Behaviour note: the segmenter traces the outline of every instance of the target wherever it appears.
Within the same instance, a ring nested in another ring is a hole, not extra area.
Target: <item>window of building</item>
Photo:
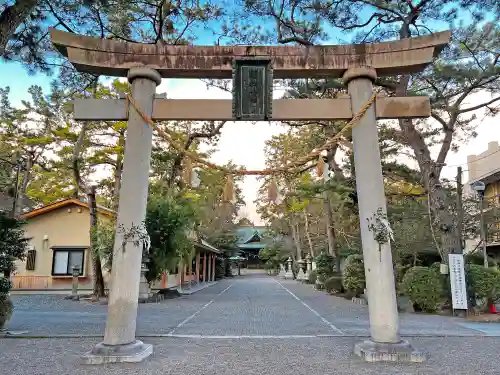
[[[27,251],[26,266],[26,270],[30,271],[34,271],[35,270],[36,260],[36,250],[32,249],[31,249]]]
[[[52,247],[53,251],[52,274],[54,276],[71,276],[72,272],[73,266],[77,265],[80,270],[79,275],[82,276],[84,268],[84,262],[85,248],[70,248],[58,247],[56,248]]]

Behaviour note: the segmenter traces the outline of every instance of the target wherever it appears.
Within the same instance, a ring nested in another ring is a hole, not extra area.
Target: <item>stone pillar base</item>
[[[304,272],[300,266],[297,276],[296,280],[302,281],[306,280],[306,277]]]
[[[150,344],[145,344],[141,341],[137,340],[135,342],[124,345],[107,345],[103,343],[97,344],[93,349],[82,356],[83,363],[93,365],[112,363],[122,363],[127,362],[131,363],[136,362],[140,362],[151,355],[153,352],[153,346]]]
[[[424,362],[426,358],[422,353],[417,351],[406,341],[402,341],[398,343],[377,343],[370,340],[365,341],[354,345],[354,354],[360,357],[365,361],[370,362],[379,362],[383,361],[388,362]]]
[[[290,269],[290,271],[287,271],[284,276],[285,279],[293,279],[294,277],[293,273]]]

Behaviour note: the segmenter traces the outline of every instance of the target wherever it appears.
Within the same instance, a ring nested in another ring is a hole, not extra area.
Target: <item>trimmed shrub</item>
[[[233,277],[231,266],[231,261],[230,263],[229,259],[224,259],[224,277]]]
[[[216,257],[215,268],[215,279],[218,280],[223,278],[224,276],[225,278],[225,265],[226,259]]]
[[[472,264],[468,268],[467,273],[470,286],[476,298],[481,299],[486,299],[489,303],[498,301],[500,298],[500,272],[495,268],[486,268],[483,266]]]
[[[464,255],[464,260],[466,264],[473,264],[483,266],[484,264],[484,257],[482,253],[480,252],[473,252],[475,253],[471,253]],[[497,265],[497,260],[489,256],[487,257],[489,266],[492,267],[490,266],[496,267]]]
[[[394,270],[394,274],[396,289],[397,295],[400,295],[404,294],[404,289],[402,283],[404,276],[405,275],[407,271],[411,266],[407,265],[399,264],[395,264],[393,268]]]
[[[342,292],[343,289],[342,276],[338,275],[334,276],[332,276],[326,280],[324,284],[325,288],[325,290],[329,293],[335,293]]]
[[[13,305],[11,301],[8,297],[8,296],[4,294],[0,294],[0,329],[3,329],[6,322],[11,318],[13,310]]]
[[[316,280],[318,275],[316,270],[314,270],[309,273],[308,283],[311,284],[315,284]]]
[[[13,305],[10,299],[8,294],[12,286],[11,282],[8,278],[0,277],[0,329],[3,329],[7,321],[11,318],[13,310]]]
[[[443,285],[441,275],[437,273],[431,268],[427,267],[416,266],[409,269],[403,279],[403,284],[405,293],[418,308],[425,312],[435,312],[443,301]]]
[[[357,297],[363,293],[366,286],[364,268],[363,257],[360,255],[349,255],[346,260],[344,266],[342,282],[345,290]]]
[[[8,278],[4,277],[0,277],[0,298],[3,296],[7,296],[7,295],[12,287],[12,283],[11,282]]]
[[[316,256],[315,259],[318,274],[324,275],[328,277],[333,275],[335,271],[335,258],[332,256],[324,252],[323,252]]]

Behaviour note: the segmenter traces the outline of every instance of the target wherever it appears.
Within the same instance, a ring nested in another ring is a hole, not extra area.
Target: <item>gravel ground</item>
[[[369,336],[368,306],[358,305],[342,298],[330,296],[321,291],[316,291],[309,285],[256,274],[222,281],[217,284],[192,295],[156,303],[139,305],[137,334],[141,336],[162,335],[173,333],[177,335],[236,336],[324,335]],[[12,296],[16,311],[8,325],[10,331],[24,331],[27,335],[44,336],[64,335],[103,336],[108,306],[84,302],[67,301],[60,295],[43,295],[23,296]],[[450,317],[419,314],[401,314],[401,334],[409,336],[421,335],[440,336],[485,336],[484,329],[466,328],[464,320]]]
[[[88,302],[65,300],[63,295],[13,295],[12,299],[14,303],[14,314],[7,327],[10,331],[26,331],[30,335],[103,335],[107,311],[107,306]],[[176,299],[166,300],[159,303],[139,304],[137,332],[144,335],[153,334],[167,334],[188,316],[196,312],[229,285],[225,280],[190,296],[183,296]]]
[[[0,340],[0,373],[12,375],[132,375],[180,374],[201,375],[212,374],[223,375],[246,374],[271,375],[284,374],[333,375],[337,374],[390,375],[394,374],[423,375],[431,374],[442,375],[453,374],[476,375],[498,374],[498,354],[499,338],[482,338],[476,337],[466,338],[412,338],[413,345],[429,355],[427,362],[420,364],[365,363],[351,354],[352,345],[358,340],[352,337],[332,337],[326,338],[272,339],[201,339],[155,338],[146,341],[154,345],[154,355],[139,364],[116,364],[105,366],[90,366],[80,364],[79,355],[93,346],[95,341],[88,339],[8,339]]]
[[[125,374],[236,374],[278,374],[290,373],[314,375],[335,374],[440,374],[499,374],[497,360],[500,337],[485,337],[488,334],[500,336],[487,327],[464,326],[464,320],[447,317],[418,314],[402,314],[401,319],[401,330],[415,348],[427,354],[429,358],[425,364],[368,364],[351,355],[353,344],[369,334],[367,307],[314,290],[311,286],[260,275],[249,275],[244,277],[226,280],[192,295],[157,303],[139,305],[138,334],[146,342],[154,344],[155,354],[142,363],[131,365],[87,366],[80,363],[80,355],[94,346],[103,335],[107,307],[102,305],[64,300],[62,296],[13,296],[16,312],[7,327],[12,331],[27,331],[26,335],[43,336],[88,335],[93,337],[74,338],[70,337],[32,339],[20,336],[0,339],[0,375],[70,374],[100,375]],[[173,337],[152,337],[166,334],[173,334]]]
[[[368,307],[364,305],[359,305],[340,297],[326,296],[324,291],[314,291],[311,286],[306,284],[302,284],[289,280],[278,280],[280,284],[291,292],[341,330],[348,335],[369,335],[369,322]],[[426,314],[400,314],[400,331],[402,335],[413,336],[413,335],[448,336],[466,336],[483,335],[479,331],[466,328],[462,325],[465,321],[459,318]]]
[[[231,336],[250,335],[303,335],[338,334],[311,312],[299,301],[295,299],[272,278],[263,278],[254,277],[235,280],[226,291],[218,296],[214,302],[189,321],[175,330],[175,334],[188,335],[200,334],[207,335],[227,335]]]

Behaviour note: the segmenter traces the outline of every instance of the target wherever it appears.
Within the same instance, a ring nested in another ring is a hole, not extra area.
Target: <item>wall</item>
[[[52,246],[81,246],[88,247],[90,243],[90,218],[89,209],[75,205],[70,205],[27,219],[27,223],[24,228],[27,237],[32,239],[28,242],[36,251],[35,269],[31,271],[26,270],[26,262],[16,262],[17,270],[12,279],[15,289],[66,289],[71,288],[72,276],[51,277],[53,254]],[[90,251],[86,249],[84,259],[84,272],[79,281],[82,289],[91,289],[91,282],[93,274]],[[107,216],[100,214],[98,219],[105,220],[111,220]],[[104,271],[105,280],[110,276]],[[48,236],[48,240],[44,240],[44,236]]]
[[[488,143],[488,147],[486,151],[478,155],[471,155],[467,156],[468,170],[469,181],[475,180],[495,170],[500,169],[500,147],[499,142],[495,141]]]

